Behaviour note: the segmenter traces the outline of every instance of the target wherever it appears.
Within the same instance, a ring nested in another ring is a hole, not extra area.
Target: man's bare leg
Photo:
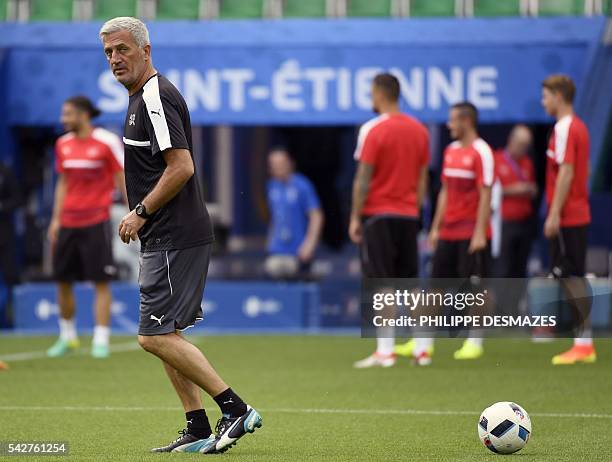
[[[252,433],[256,427],[261,427],[261,416],[253,409],[248,407],[242,400],[220,377],[199,349],[175,332],[161,335],[145,336],[139,335],[138,340],[141,347],[161,359],[167,374],[186,411],[187,431],[180,439],[163,448],[154,449],[153,452],[166,452],[186,449],[191,452],[195,449],[201,452],[224,452],[246,433]],[[217,427],[219,433],[212,440],[208,438],[212,433],[206,414],[201,405],[200,388],[207,392],[219,406],[223,416]]]
[[[203,408],[200,393],[200,388],[190,380],[185,377],[173,367],[167,363],[162,361],[166,372],[184,408],[185,412],[189,412]]]
[[[96,326],[109,326],[110,322],[112,297],[109,282],[95,282],[95,297],[94,310]]]
[[[138,341],[142,348],[160,358],[164,363],[173,368],[185,378],[189,380],[202,389],[212,397],[214,397],[218,395],[229,387],[220,377],[199,349],[179,335],[175,333],[150,336],[139,336]]]
[[[201,390],[195,383],[188,379],[168,363],[162,360],[164,368],[184,408],[185,412],[189,412],[203,408],[200,394]],[[176,335],[182,337],[182,335],[177,333]]]
[[[65,355],[69,351],[78,347],[78,341],[75,320],[75,302],[71,282],[59,282],[57,289],[57,300],[59,307],[60,314],[59,319],[59,327],[60,333],[58,341],[46,351],[49,357],[57,357]]]
[[[573,347],[567,351],[553,357],[552,362],[553,365],[563,365],[579,363],[592,363],[596,361],[596,351],[593,343],[591,319],[592,299],[592,289],[586,278],[580,277],[572,276],[560,279],[564,301],[572,308],[573,326],[575,335]]]
[[[58,282],[58,292],[57,297],[60,313],[61,319],[70,320],[74,319],[75,311],[75,305],[74,296],[72,288],[72,283],[66,282]]]
[[[109,345],[110,331],[110,322],[112,297],[109,282],[95,282],[95,298],[94,309],[95,321],[94,334],[92,344],[92,354],[97,357],[107,357],[109,353],[108,349]]]
[[[168,363],[162,361],[166,372],[183,406],[187,423],[187,432],[199,439],[203,439],[207,438],[213,433],[207,416],[202,404],[201,395],[201,390],[195,383],[188,379]]]

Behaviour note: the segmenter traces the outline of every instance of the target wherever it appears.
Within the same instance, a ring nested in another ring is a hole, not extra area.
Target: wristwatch
[[[146,208],[144,204],[140,202],[136,205],[134,210],[137,216],[146,219],[150,218],[151,216],[152,215],[148,214]]]

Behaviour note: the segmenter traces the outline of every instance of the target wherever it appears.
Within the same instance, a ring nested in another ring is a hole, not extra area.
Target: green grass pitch
[[[491,461],[509,457],[519,461],[611,461],[612,453],[612,340],[597,341],[599,359],[595,365],[550,366],[550,357],[570,345],[569,341],[535,345],[526,340],[488,340],[485,344],[486,354],[482,359],[470,362],[453,361],[452,352],[460,345],[457,340],[438,340],[433,366],[418,369],[403,359],[392,369],[352,370],[352,362],[372,352],[373,340],[336,336],[196,336],[188,337],[203,350],[229,384],[262,414],[265,425],[253,435],[247,435],[225,455],[148,454],[149,448],[169,442],[183,426],[184,415],[158,360],[136,348],[132,337],[114,337],[113,344],[121,349],[106,360],[93,360],[85,352],[61,359],[27,358],[16,353],[42,351],[54,340],[49,337],[0,337],[0,356],[10,359],[11,370],[0,373],[0,441],[61,440],[70,442],[69,457],[9,457],[7,461],[136,461],[193,460],[204,457],[230,461]],[[525,407],[532,417],[533,435],[525,449],[513,456],[500,456],[488,452],[477,438],[477,422],[480,411],[495,401],[513,400]],[[213,427],[220,412],[207,396],[205,402]]]

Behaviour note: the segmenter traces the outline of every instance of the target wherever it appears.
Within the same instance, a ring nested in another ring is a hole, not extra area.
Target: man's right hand
[[[297,256],[301,263],[308,263],[312,261],[314,253],[314,247],[309,243],[305,242],[299,247]]]
[[[47,235],[47,237],[52,247],[55,247],[55,245],[57,241],[58,236],[60,227],[60,222],[56,219],[52,219],[48,228]]]
[[[559,234],[560,226],[560,217],[558,213],[549,212],[544,224],[544,234],[546,238],[551,239]]]
[[[363,229],[361,221],[358,217],[351,217],[349,225],[349,236],[352,242],[358,245],[362,243],[363,237]]]
[[[431,229],[428,236],[428,242],[429,246],[432,251],[435,251],[436,248],[438,243],[439,237],[439,231],[434,229]]]

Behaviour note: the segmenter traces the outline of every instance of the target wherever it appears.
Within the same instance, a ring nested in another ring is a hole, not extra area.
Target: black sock
[[[246,413],[247,409],[246,405],[238,395],[230,388],[222,392],[214,398],[215,402],[219,405],[222,413],[231,417],[238,417]]]
[[[202,439],[209,437],[213,433],[205,411],[203,408],[198,410],[190,411],[185,414],[187,422],[187,429],[188,433]]]

